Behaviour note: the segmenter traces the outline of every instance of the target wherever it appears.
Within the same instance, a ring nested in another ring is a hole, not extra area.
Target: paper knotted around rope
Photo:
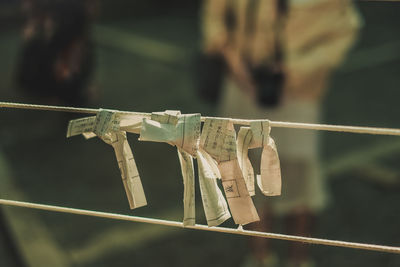
[[[200,134],[201,114],[193,114],[181,115],[179,111],[166,111],[164,112],[153,112],[150,119],[143,119],[139,140],[143,141],[164,142],[177,147],[177,151],[182,173],[184,188],[184,195],[183,199],[184,209],[184,215],[183,222],[184,226],[195,225],[195,187],[194,172],[193,157],[196,157]]]
[[[133,209],[147,205],[147,202],[139,174],[133,155],[132,151],[127,140],[126,132],[120,129],[121,118],[117,112],[117,111],[101,109],[96,116],[93,116],[70,121],[68,126],[67,137],[81,134],[85,136],[85,138],[91,138],[97,135],[102,140],[113,147],[118,163],[124,187],[128,200],[131,209]],[[129,116],[133,119],[134,116]]]
[[[218,169],[222,180],[222,183],[225,193],[233,218],[236,224],[244,225],[252,222],[259,221],[259,217],[248,191],[245,180],[241,171],[237,157],[236,144],[236,134],[232,122],[228,119],[206,119],[203,128],[200,140],[200,148],[217,162]]]
[[[261,160],[260,163],[260,173],[257,177],[257,184],[262,193],[267,196],[277,196],[281,194],[281,186],[282,188],[280,162],[276,146],[274,141],[270,135],[271,128],[268,120],[260,120],[250,122],[250,127],[241,127],[239,131],[237,143],[238,145],[238,158],[244,177],[247,177],[246,181],[250,194],[254,193],[254,171],[248,156],[248,149],[262,148]]]
[[[217,179],[221,179],[221,177],[216,161],[212,158],[205,152],[200,148],[197,153],[197,158],[199,178],[200,190],[204,209],[208,226],[217,226],[224,222],[231,217],[228,207],[227,203],[217,183]]]

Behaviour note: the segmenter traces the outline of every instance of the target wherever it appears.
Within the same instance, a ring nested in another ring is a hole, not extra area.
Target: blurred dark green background
[[[183,214],[182,195],[183,187],[176,150],[165,144],[138,142],[136,136],[130,134],[129,139],[142,179],[149,206],[130,212],[112,148],[97,139],[85,140],[79,136],[66,140],[65,135],[68,120],[77,116],[52,112],[0,109],[0,196],[3,198],[175,220],[181,220]],[[200,42],[199,17],[200,1],[141,1],[103,0],[93,31],[95,43],[96,67],[92,83],[100,94],[92,106],[146,112],[179,109],[184,113],[195,112],[210,115],[216,113],[213,107],[200,101],[196,94],[193,77],[193,61]],[[247,238],[215,233],[201,232],[149,225],[15,208],[3,208],[6,224],[14,240],[0,236],[0,266],[240,266],[250,249]],[[331,204],[318,219],[315,237],[400,246],[400,138],[391,137],[333,133],[323,133],[321,148],[325,171],[328,175]],[[365,21],[359,41],[340,68],[336,71],[323,105],[324,123],[400,128],[400,75],[400,3],[372,2],[356,2]],[[0,0],[0,101],[30,102],[15,89],[14,70],[21,43],[22,18],[19,1]],[[400,266],[400,257],[396,255],[332,247],[312,246],[311,250],[318,266]],[[273,248],[284,258],[287,250],[288,242],[272,241]],[[199,191],[196,193],[198,223],[205,223]],[[286,233],[287,229],[278,220],[274,226],[274,232]]]

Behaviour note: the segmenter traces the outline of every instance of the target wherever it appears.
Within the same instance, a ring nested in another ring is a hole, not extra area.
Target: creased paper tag
[[[86,139],[91,138],[97,135],[100,138],[106,143],[111,145],[114,149],[115,153],[121,173],[122,180],[131,209],[132,209],[147,205],[146,199],[138,171],[132,152],[127,140],[125,131],[119,131],[119,126],[120,120],[116,111],[101,109],[96,116],[89,117],[70,121],[68,126],[67,137],[73,136],[81,133]]]
[[[218,186],[217,182],[217,178],[219,178],[209,163],[209,162],[204,155],[208,154],[201,150],[198,150],[197,155],[199,178],[200,190],[204,209],[208,226],[217,226],[225,221],[231,217],[230,213],[228,209],[226,201],[221,191]]]
[[[237,159],[236,150],[236,138],[233,124],[230,120],[222,119],[206,119],[201,136],[200,147],[202,149],[217,161],[219,171],[221,175],[222,182],[227,200],[235,223],[243,225],[260,220],[248,191],[244,178]]]
[[[144,141],[165,142],[180,148],[195,157],[198,147],[200,132],[201,114],[190,114],[180,115],[177,110],[176,112],[169,111],[169,113],[161,114],[160,112],[152,113],[151,120],[147,119],[143,119],[142,128],[140,134],[140,140]]]
[[[119,130],[119,125],[120,121],[116,118],[117,113],[116,112],[112,110],[100,109],[101,110],[97,113],[94,130],[93,132],[98,136],[102,136],[111,131],[115,131]]]
[[[92,116],[90,117],[86,117],[78,119],[72,120],[69,122],[67,132],[67,138],[85,133],[89,133],[94,131],[95,124],[96,120],[96,116]]]
[[[260,175],[257,175],[257,184],[263,194],[267,196],[276,196],[281,194],[281,174],[279,158],[274,140],[270,136],[270,126],[268,120],[261,120],[257,121],[250,122],[250,127],[241,127],[238,140],[238,157],[241,162],[241,168],[244,176],[248,176],[248,182],[252,185],[248,185],[249,191],[254,187],[254,171],[248,158],[248,149],[257,148],[262,148],[261,162],[260,167]]]
[[[270,136],[270,132],[271,128],[268,120],[262,120],[258,121],[254,121],[250,123],[250,127],[253,133],[253,140],[251,144],[250,143],[250,148],[257,147],[262,147],[262,152],[260,170],[260,175],[257,175],[257,183],[260,189],[264,195],[271,196],[276,196],[281,194],[281,188],[282,184],[281,179],[281,174],[280,163],[278,154],[274,140]]]
[[[117,131],[115,132],[110,132],[101,137],[100,138],[106,143],[111,145],[114,149],[118,164],[120,170],[123,183],[130,206],[131,209],[133,209],[147,205],[147,203],[145,195],[141,181],[136,164],[134,159],[133,154],[126,137],[126,133],[121,131]]]
[[[193,114],[181,115],[179,111],[167,111],[165,112],[153,112],[150,119],[143,119],[139,140],[143,141],[164,142],[177,147],[182,172],[184,187],[184,218],[183,220],[184,226],[195,224],[195,188],[193,162],[193,157],[197,154],[200,132],[201,114]]]
[[[195,189],[193,161],[193,157],[189,154],[184,151],[178,150],[178,154],[180,162],[183,180],[184,186],[184,196],[183,200],[184,208],[184,215],[183,224],[184,226],[191,225],[195,225]]]
[[[249,145],[253,137],[252,130],[248,127],[241,127],[238,134],[237,143],[237,154],[239,165],[242,171],[246,184],[248,190],[250,195],[253,196],[255,195],[254,176],[254,171],[250,161],[248,157],[248,153]]]

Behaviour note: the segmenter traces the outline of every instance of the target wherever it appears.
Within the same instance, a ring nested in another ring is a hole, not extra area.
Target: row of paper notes
[[[279,158],[274,141],[270,136],[270,126],[268,120],[251,121],[250,127],[241,127],[237,135],[231,120],[227,119],[206,119],[201,127],[201,114],[182,114],[178,111],[153,112],[150,116],[137,115],[110,110],[100,110],[96,116],[87,117],[70,121],[67,133],[67,137],[81,134],[88,138],[97,136],[114,149],[121,173],[123,183],[131,209],[147,205],[146,199],[140,176],[130,147],[127,140],[126,132],[140,134],[139,141],[165,142],[176,147],[181,167],[184,187],[184,215],[183,222],[184,226],[195,225],[195,177],[193,160],[197,158],[199,184],[205,215],[209,226],[216,226],[224,222],[232,216],[236,224],[243,225],[260,220],[251,196],[255,195],[255,179],[262,193],[267,196],[281,195],[281,175]],[[256,175],[248,156],[248,149],[262,148],[260,173]],[[220,179],[225,195],[220,190],[217,179]]]

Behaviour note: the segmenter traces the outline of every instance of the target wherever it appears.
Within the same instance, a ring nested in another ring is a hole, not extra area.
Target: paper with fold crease
[[[222,193],[217,184],[217,178],[221,177],[217,168],[217,170],[211,165],[214,160],[207,157],[205,152],[199,149],[197,153],[197,157],[199,177],[199,181],[202,200],[207,222],[208,226],[217,226],[225,221],[231,217],[226,201]]]
[[[120,120],[121,119],[117,118],[117,113],[114,111],[110,110],[100,109],[100,110],[97,114],[95,122],[94,131],[94,133],[98,136],[103,136],[107,133],[109,132],[113,132],[119,130],[119,126]]]
[[[143,119],[139,140],[143,141],[166,142],[180,148],[195,157],[198,147],[200,132],[200,126],[201,114],[191,114],[181,115],[179,111],[166,111],[165,113],[157,112],[152,113],[151,119]]]
[[[237,154],[239,165],[242,171],[245,182],[250,195],[251,196],[255,196],[254,175],[254,171],[248,156],[249,145],[253,137],[252,132],[249,127],[241,127],[238,133],[237,144]]]
[[[194,174],[193,159],[197,154],[200,132],[201,114],[193,114],[181,115],[179,111],[166,111],[164,112],[153,112],[150,119],[143,119],[139,140],[144,141],[165,142],[171,145],[176,146],[180,162],[184,187],[184,196],[183,200],[184,206],[184,217],[183,222],[184,226],[195,224],[195,189]]]
[[[279,158],[274,140],[270,136],[270,126],[268,120],[261,120],[259,121],[254,121],[250,123],[250,127],[241,127],[239,131],[237,143],[238,143],[238,157],[243,174],[247,178],[246,180],[249,190],[254,189],[254,171],[252,166],[248,157],[248,149],[258,148],[262,148],[261,162],[260,167],[260,175],[257,175],[257,184],[263,194],[267,196],[276,196],[281,194],[281,171]]]
[[[131,209],[133,209],[147,205],[147,203],[145,195],[141,181],[134,158],[126,137],[126,132],[118,131],[114,132],[107,132],[104,136],[100,137],[104,142],[111,145],[114,149],[118,164],[120,170],[123,183],[130,206]]]
[[[180,162],[183,180],[184,186],[184,195],[183,199],[184,207],[184,215],[183,224],[184,226],[191,225],[195,225],[195,186],[193,161],[193,157],[189,154],[179,149],[177,149]]]
[[[69,121],[67,133],[67,138],[70,137],[86,133],[88,134],[93,132],[95,127],[96,117],[97,116],[89,116],[91,117],[86,117]]]
[[[236,224],[244,225],[252,222],[259,221],[259,217],[249,193],[237,158],[235,130],[231,121],[227,119],[206,119],[201,136],[200,143],[200,148],[210,155],[218,164],[218,169],[221,175],[222,183],[229,206],[234,220]]]
[[[113,113],[114,122],[110,126],[113,131],[119,130],[139,134],[140,132],[141,126],[144,116],[140,115],[121,113],[114,111],[110,110],[106,110]],[[104,118],[100,120],[97,116],[91,116],[70,121],[68,126],[67,137],[83,134],[87,138],[91,138],[96,136],[95,131],[96,123],[104,124]],[[98,112],[105,111],[104,109],[100,109],[101,110]],[[100,131],[100,126],[98,126],[98,131]]]
[[[82,134],[87,138],[95,137],[96,135],[106,143],[111,145],[114,149],[121,175],[124,187],[128,200],[131,209],[141,207],[147,205],[147,203],[143,188],[137,168],[133,155],[126,136],[126,132],[120,130],[120,125],[121,119],[116,111],[106,110],[100,110],[96,116],[89,117],[70,121],[67,133],[67,137]]]

